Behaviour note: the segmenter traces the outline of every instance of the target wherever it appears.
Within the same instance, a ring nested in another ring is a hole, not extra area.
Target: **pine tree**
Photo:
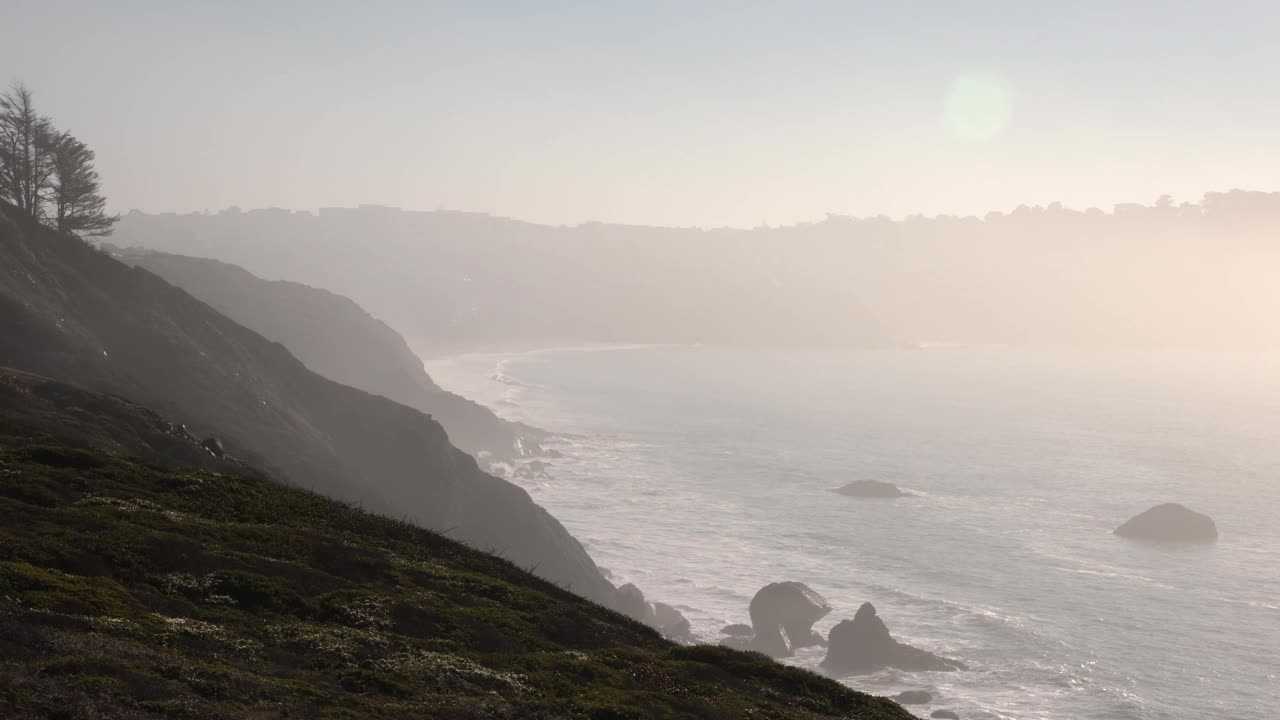
[[[118,216],[108,216],[105,211],[105,199],[100,192],[100,179],[93,165],[95,154],[84,143],[68,133],[60,133],[53,145],[53,170],[49,198],[51,209],[50,224],[59,231],[74,233],[82,237],[110,235]]]
[[[0,95],[0,197],[12,203],[21,211],[36,219],[43,219],[43,209],[53,173],[53,162],[56,134],[49,119],[41,116],[35,110],[32,93],[22,83],[15,83],[10,90]]]

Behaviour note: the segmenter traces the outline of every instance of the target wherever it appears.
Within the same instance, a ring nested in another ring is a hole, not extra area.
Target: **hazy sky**
[[[41,108],[96,149],[107,192],[116,210],[182,211],[229,206],[310,208],[366,202],[482,211],[556,224],[598,220],[653,224],[754,226],[820,218],[825,214],[975,213],[1054,201],[1081,206],[1152,200],[1162,192],[1193,201],[1207,190],[1280,188],[1280,3],[1272,2],[795,2],[313,2],[5,0],[0,31],[0,82],[21,78],[36,92]]]

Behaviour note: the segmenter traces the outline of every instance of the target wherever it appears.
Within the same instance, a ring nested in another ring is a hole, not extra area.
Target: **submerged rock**
[[[959,720],[958,714],[953,711],[944,709],[935,711],[929,716],[936,720]]]
[[[899,642],[893,639],[871,603],[863,603],[852,620],[845,620],[833,627],[828,636],[828,654],[822,665],[829,670],[842,673],[866,674],[888,668],[893,668],[908,671],[950,671],[964,668],[963,664]]]
[[[754,631],[750,625],[739,623],[726,625],[721,631],[721,634],[734,637],[750,637],[754,635]]]
[[[902,705],[915,705],[926,704],[932,701],[933,697],[929,692],[921,690],[908,690],[900,693],[894,697],[895,701]]]
[[[901,490],[896,486],[890,483],[874,480],[859,480],[847,484],[834,491],[840,494],[853,497],[876,498],[894,498],[906,496],[910,494]]]
[[[812,630],[813,624],[830,612],[832,608],[825,598],[802,583],[789,581],[767,585],[755,594],[749,607],[754,635],[751,648],[776,658],[790,656],[796,648],[824,644],[821,636]]]
[[[1134,539],[1191,542],[1211,542],[1219,538],[1215,523],[1209,516],[1193,511],[1186,507],[1175,503],[1166,503],[1152,508],[1138,515],[1126,522],[1113,532],[1119,536]]]

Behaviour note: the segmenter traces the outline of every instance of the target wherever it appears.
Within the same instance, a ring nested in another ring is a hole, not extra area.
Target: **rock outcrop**
[[[933,697],[929,692],[921,690],[909,690],[900,693],[894,697],[895,701],[902,705],[917,705],[926,704],[932,701]]]
[[[1116,535],[1132,539],[1186,542],[1214,542],[1218,537],[1216,525],[1210,517],[1175,503],[1167,503],[1153,507],[1126,522],[1114,531]]]
[[[694,640],[690,623],[677,609],[667,604],[655,601],[652,606],[654,614],[655,626],[663,636],[670,640],[684,644],[692,644]]]
[[[656,629],[667,639],[684,644],[691,644],[694,640],[690,624],[678,610],[666,603],[652,603],[646,600],[642,591],[633,584],[628,583],[618,588],[616,592],[614,606],[618,611]]]
[[[834,491],[840,494],[853,497],[874,498],[895,498],[911,495],[890,483],[873,480],[859,480],[847,484]]]
[[[865,674],[889,668],[911,671],[950,671],[964,668],[963,664],[896,641],[892,638],[886,625],[877,615],[872,603],[863,603],[852,620],[844,620],[831,630],[828,637],[828,655],[821,665],[829,671],[850,674]]]
[[[633,584],[628,583],[619,587],[617,591],[615,608],[620,612],[639,621],[652,626],[656,623],[652,607],[646,600],[642,591]]]
[[[750,633],[744,632],[745,626],[733,625],[727,627],[724,633],[731,636],[722,640],[720,644],[735,648],[753,650],[777,658],[791,656],[796,648],[825,644],[823,638],[812,630],[813,624],[830,612],[831,606],[821,595],[802,583],[789,581],[769,584],[756,593],[749,606],[752,625]]]

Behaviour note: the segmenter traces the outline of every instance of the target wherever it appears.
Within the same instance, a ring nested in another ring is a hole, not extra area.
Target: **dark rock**
[[[656,621],[653,608],[646,600],[641,590],[633,584],[629,583],[617,588],[615,609],[632,618],[651,626],[656,626]]]
[[[728,625],[721,629],[721,634],[734,637],[750,637],[754,635],[754,631],[750,625],[739,623]]]
[[[547,472],[551,468],[551,464],[538,460],[530,460],[530,461],[516,465],[513,471],[513,477],[520,479],[550,479],[551,475]]]
[[[911,690],[900,693],[894,697],[895,701],[902,705],[915,705],[926,704],[932,701],[933,697],[929,692],[921,690]]]
[[[689,621],[682,617],[678,622],[657,628],[663,637],[673,642],[687,645],[694,644],[695,641]]]
[[[943,709],[945,710],[937,710],[932,713],[930,717],[939,720],[959,720],[958,714],[953,711]]]
[[[890,483],[873,480],[857,480],[834,491],[845,496],[871,498],[895,498],[910,495]]]
[[[834,672],[861,674],[875,672],[885,668],[894,668],[907,671],[950,671],[964,668],[963,664],[901,643],[893,639],[871,603],[863,603],[852,620],[845,620],[833,627],[828,636],[828,655],[821,665]]]
[[[681,621],[685,620],[684,616],[675,608],[665,603],[655,602],[653,606],[656,624],[660,627],[675,624]]]
[[[822,638],[812,631],[812,625],[831,611],[831,605],[820,595],[800,582],[782,582],[769,584],[756,593],[751,602],[749,608],[754,634],[753,649],[774,657],[786,657],[791,655],[796,648],[819,644]]]
[[[202,447],[216,457],[221,457],[225,455],[225,450],[222,442],[219,438],[213,437],[209,437],[201,442],[201,447]]]
[[[689,621],[675,608],[665,603],[653,602],[654,621],[655,626],[663,636],[672,641],[684,644],[692,643],[694,639]]]
[[[1152,508],[1132,518],[1114,531],[1116,535],[1132,539],[1190,542],[1211,542],[1217,539],[1218,535],[1215,523],[1209,516],[1193,511],[1186,507],[1175,503],[1166,503]]]

